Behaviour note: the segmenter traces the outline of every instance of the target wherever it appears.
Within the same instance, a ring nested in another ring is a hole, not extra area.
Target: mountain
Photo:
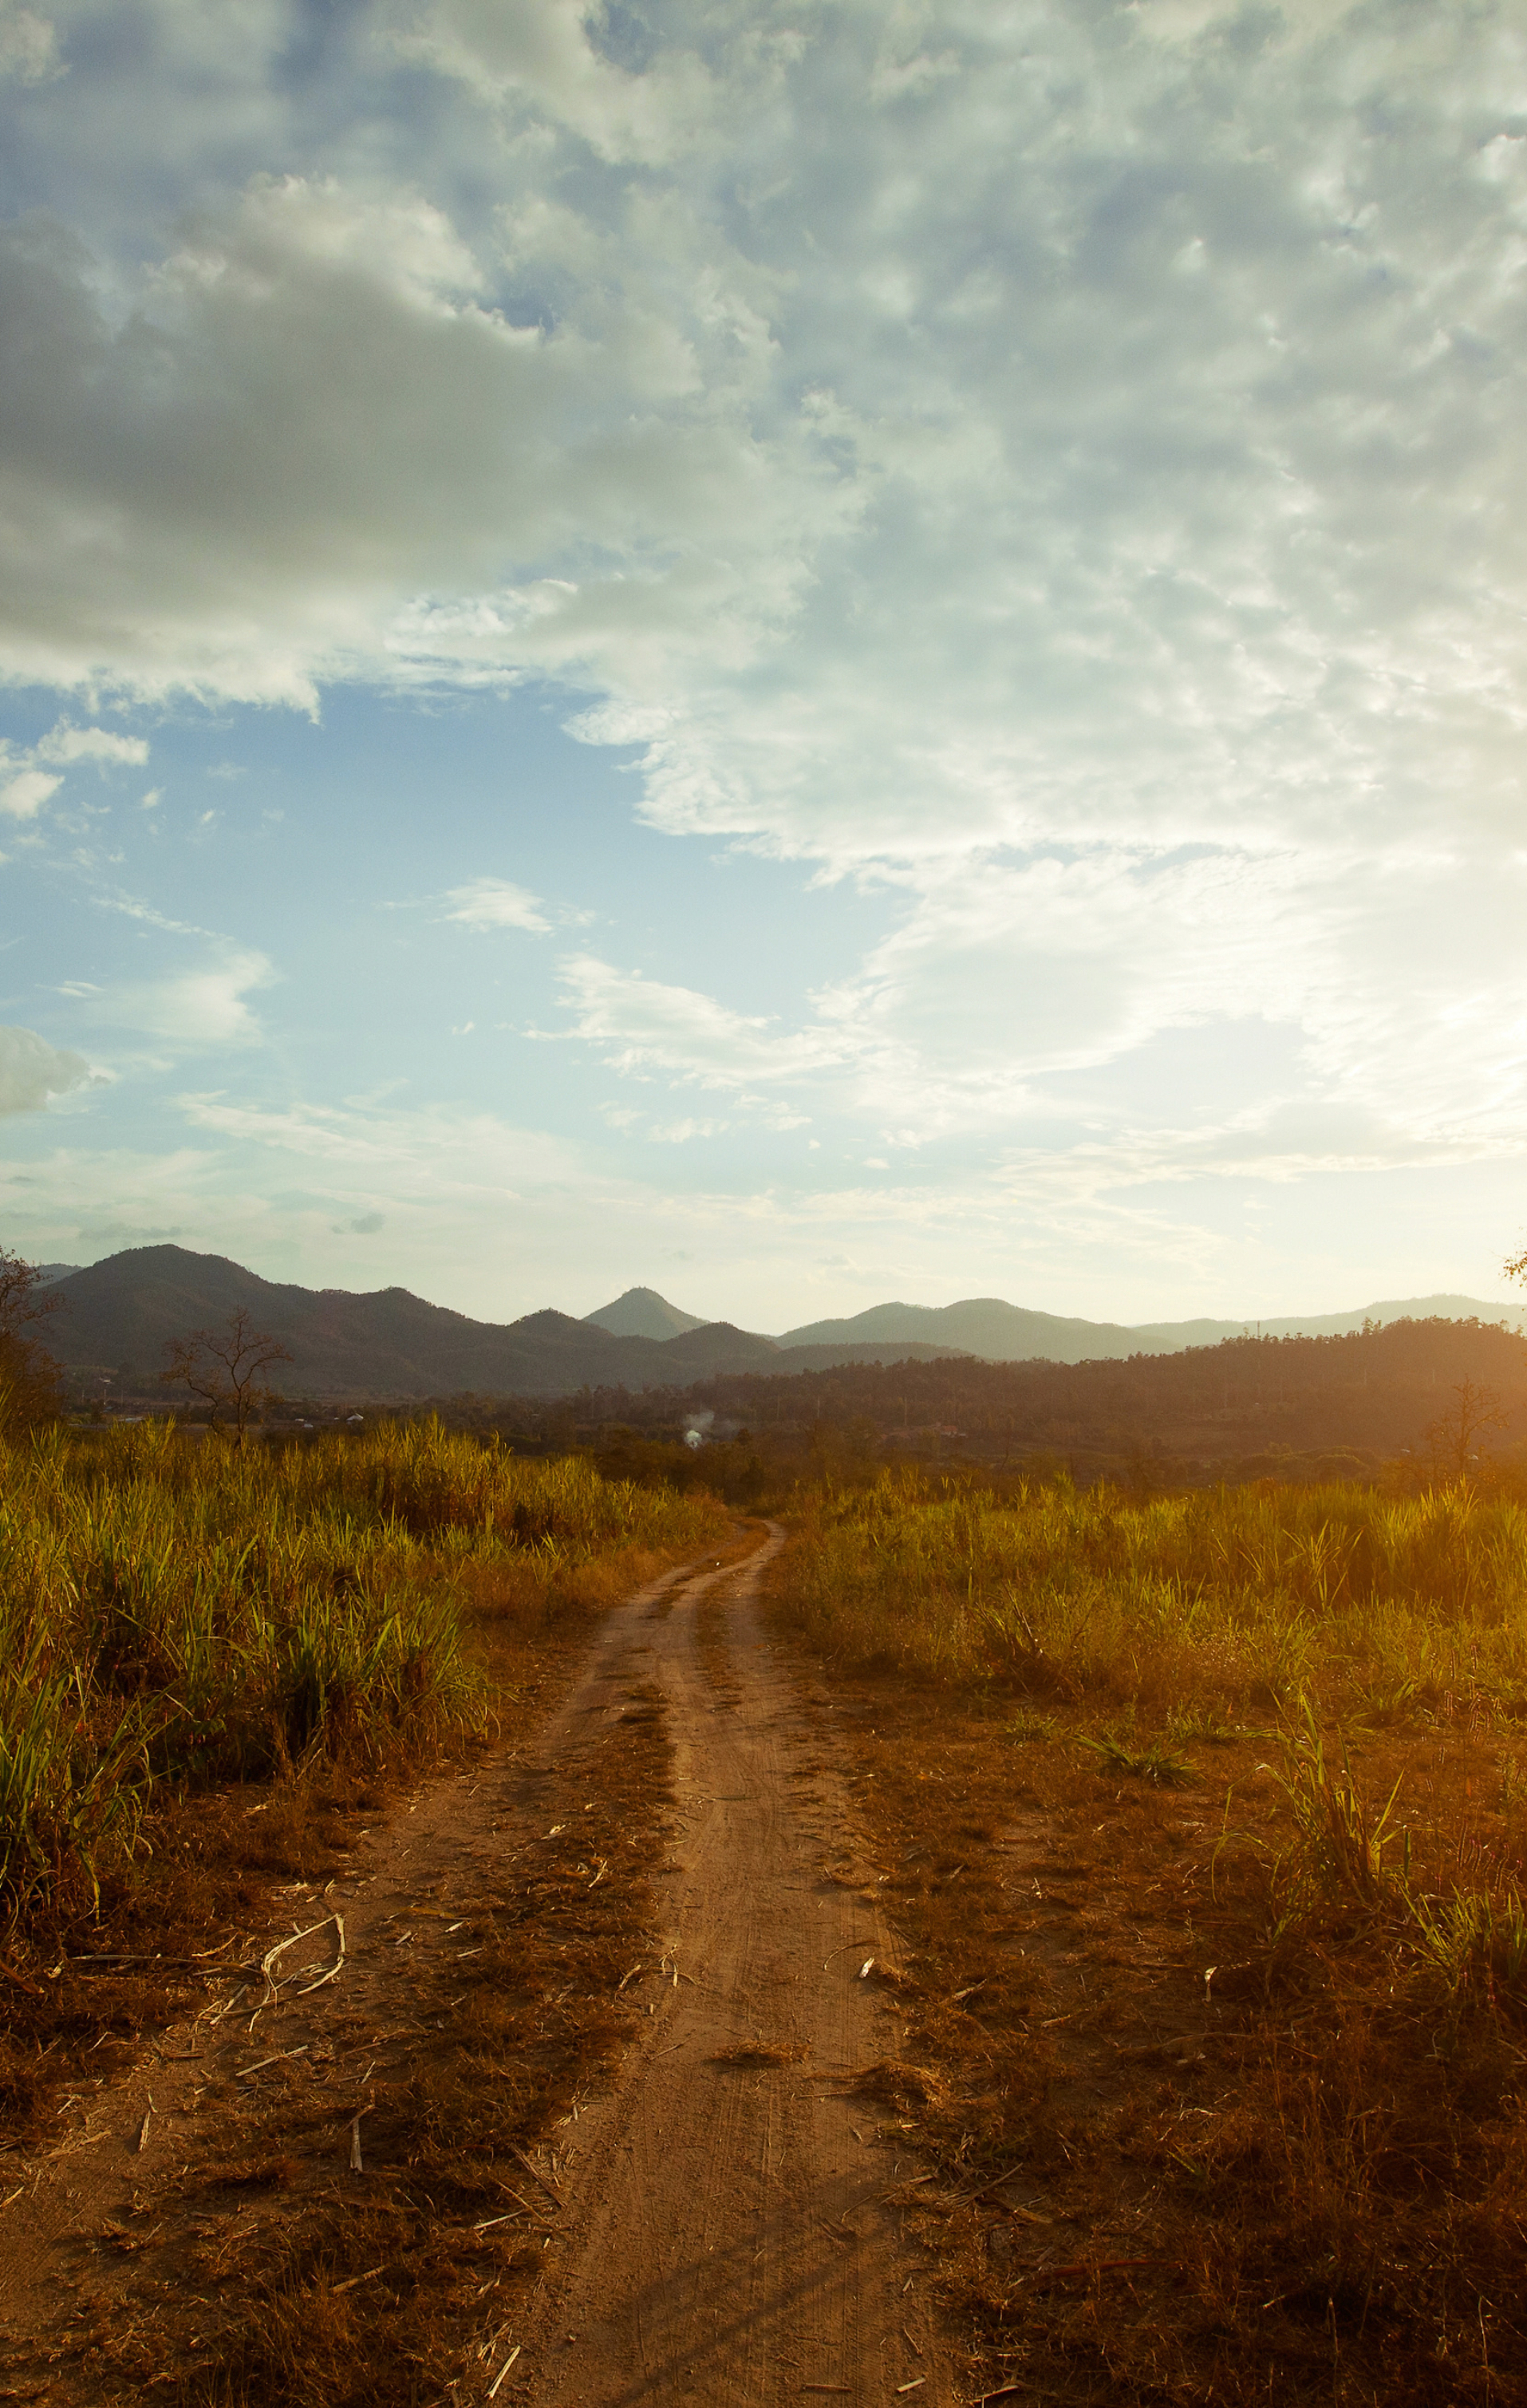
[[[912,1341],[999,1362],[1040,1359],[1062,1363],[1126,1358],[1136,1354],[1171,1354],[1254,1331],[1267,1337],[1339,1335],[1360,1331],[1366,1320],[1388,1324],[1403,1319],[1506,1320],[1515,1327],[1523,1320],[1523,1310],[1461,1296],[1440,1295],[1420,1298],[1381,1301],[1344,1313],[1248,1322],[1202,1318],[1180,1322],[1128,1326],[1051,1315],[1019,1308],[996,1298],[972,1298],[939,1309],[884,1303],[852,1317],[804,1325],[782,1335],[781,1349],[823,1345],[845,1347],[871,1341],[885,1345]]]
[[[613,1302],[583,1317],[585,1322],[618,1337],[641,1337],[664,1340],[706,1326],[703,1320],[678,1308],[649,1286],[637,1286],[628,1289]]]
[[[936,1309],[892,1303],[873,1307],[849,1319],[821,1321],[792,1329],[779,1339],[780,1347],[850,1345],[859,1342],[939,1344],[988,1359],[1009,1360],[1035,1358],[1066,1361],[1124,1356],[1139,1349],[1133,1332],[1122,1326],[1054,1316],[1016,1307],[997,1298],[975,1298]]]
[[[64,1263],[45,1263],[34,1267],[36,1271],[39,1284],[48,1285],[71,1275],[83,1267],[78,1265]]]
[[[279,1338],[294,1357],[276,1377],[287,1395],[384,1399],[460,1395],[552,1397],[592,1386],[608,1391],[679,1387],[718,1376],[821,1372],[851,1364],[880,1365],[963,1357],[1072,1363],[1173,1354],[1242,1333],[1246,1325],[1205,1320],[1129,1327],[1028,1312],[996,1299],[970,1299],[941,1309],[882,1304],[849,1319],[806,1325],[777,1340],[724,1323],[701,1324],[649,1290],[635,1290],[585,1320],[546,1309],[507,1325],[486,1324],[425,1301],[399,1286],[364,1294],[270,1283],[227,1258],[164,1245],[125,1251],[50,1282],[63,1306],[48,1319],[45,1343],[67,1369],[111,1374],[119,1392],[153,1385],[168,1341],[245,1309],[258,1329]],[[1371,1305],[1363,1312],[1260,1324],[1263,1335],[1331,1334],[1361,1329],[1363,1322],[1427,1318],[1501,1320],[1502,1308],[1460,1296]],[[679,1326],[669,1334],[613,1330],[606,1323],[628,1307],[630,1319],[671,1316]]]
[[[781,1349],[771,1340],[725,1324],[692,1324],[668,1339],[616,1335],[596,1324],[547,1309],[505,1326],[479,1323],[395,1287],[364,1295],[267,1282],[229,1259],[164,1245],[124,1251],[56,1282],[63,1307],[48,1319],[46,1343],[66,1369],[111,1373],[121,1391],[154,1384],[169,1340],[246,1310],[259,1331],[278,1337],[294,1359],[273,1374],[273,1384],[290,1396],[400,1398],[464,1394],[563,1397],[586,1386],[633,1390],[681,1385],[723,1372],[821,1369],[848,1361],[923,1358],[949,1350],[921,1346]]]

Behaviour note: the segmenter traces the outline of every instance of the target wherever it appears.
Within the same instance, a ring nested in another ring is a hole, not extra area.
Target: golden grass
[[[97,1897],[101,1862],[132,1847],[155,1791],[283,1770],[312,1756],[374,1760],[393,1742],[480,1723],[496,1706],[463,1656],[464,1620],[486,1613],[541,1627],[609,1602],[647,1569],[714,1536],[721,1518],[710,1502],[606,1481],[582,1461],[524,1462],[431,1424],[391,1426],[278,1454],[183,1436],[163,1424],[87,1436],[56,1431],[0,1451],[0,1910],[23,1920],[45,1894],[53,1914]]]
[[[1519,1727],[1527,1642],[1527,1523],[1517,1507],[1457,1487],[1396,1501],[1367,1488],[1253,1489],[1138,1500],[1057,1484],[1005,1499],[895,1477],[867,1494],[809,1500],[778,1571],[778,1613],[821,1654],[865,1779],[859,1791],[902,1941],[906,2063],[929,2077],[892,2095],[943,2176],[907,2198],[935,2248],[972,2397],[1017,2382],[1025,2396],[1070,2401],[1425,2402],[1527,2401],[1527,2328],[1518,2278],[1527,2214],[1527,1816]]]
[[[831,1658],[962,1686],[996,1682],[1036,1695],[1165,1712],[1186,1700],[1197,1714],[1263,1713],[1306,1692],[1332,1707],[1379,1714],[1480,1698],[1507,1713],[1527,1710],[1527,1509],[1458,1485],[1395,1498],[1361,1485],[1227,1487],[1137,1501],[1105,1486],[1080,1491],[1065,1480],[993,1494],[967,1485],[951,1494],[924,1473],[887,1472],[870,1488],[803,1500],[787,1585],[789,1616]]]
[[[0,1443],[0,2130],[13,2140],[32,2130],[63,2084],[107,2071],[116,2053],[185,2007],[196,1985],[173,1967],[233,1927],[263,1918],[269,1878],[324,1878],[358,1818],[377,1811],[398,1781],[447,1753],[530,1727],[597,1613],[674,1559],[728,1543],[728,1517],[706,1497],[682,1498],[603,1479],[583,1461],[530,1461],[424,1423],[271,1452],[148,1426]]]

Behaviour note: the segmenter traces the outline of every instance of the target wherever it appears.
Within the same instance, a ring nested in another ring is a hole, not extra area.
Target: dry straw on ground
[[[948,2306],[969,2352],[971,2390],[1069,2401],[1429,2402],[1527,2400],[1527,2334],[1519,2283],[1527,2211],[1527,1927],[1523,1907],[1527,1518],[1461,1486],[1405,1501],[1359,1490],[1228,1492],[1137,1503],[1061,1486],[1004,1504],[891,1483],[810,1512],[778,1574],[778,1615],[820,1649],[858,1760],[888,1902],[905,1939],[911,2078],[893,2095],[943,2169],[916,2200],[946,2262]]]

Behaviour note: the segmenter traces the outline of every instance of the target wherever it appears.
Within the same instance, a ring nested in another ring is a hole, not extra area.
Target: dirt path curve
[[[894,2116],[842,2077],[902,2052],[888,1942],[830,1714],[803,1691],[797,1659],[767,1640],[755,1610],[759,1579],[783,1536],[773,1528],[751,1555],[668,1573],[604,1617],[577,1682],[541,1727],[467,1769],[429,1784],[363,1839],[336,1884],[289,1885],[280,1913],[314,1937],[281,1960],[290,1987],[267,2004],[263,1977],[160,2037],[125,2079],[102,2082],[69,2102],[57,2143],[11,2167],[0,2212],[0,2361],[43,2381],[18,2395],[78,2403],[157,2397],[171,2372],[200,2400],[209,2348],[237,2347],[247,2311],[219,2289],[221,2266],[250,2270],[315,2211],[364,2217],[392,2150],[388,2107],[452,2041],[462,1954],[495,1907],[582,1838],[573,1823],[585,1773],[626,1727],[660,1720],[672,1750],[673,1807],[654,1789],[646,1819],[669,1840],[651,1872],[664,1930],[621,1987],[642,2026],[618,2063],[555,2131],[546,2167],[561,2200],[530,2295],[495,2323],[491,2265],[476,2307],[460,2288],[438,2308],[441,2398],[564,2408],[763,2408],[809,2396],[945,2404],[954,2394],[932,2320],[933,2259],[902,2237],[894,2197],[921,2169]],[[121,2355],[121,2337],[149,2329],[165,2369],[147,2378]],[[334,1913],[343,1913],[349,1952],[338,1978],[298,1996],[334,1960]],[[237,2186],[275,2153],[286,2170],[279,2196]],[[369,2114],[364,2174],[349,2166],[355,2111]],[[330,2293],[331,2312],[374,2299],[348,2280]],[[498,2231],[456,2238],[457,2259],[497,2244]],[[256,1966],[281,1928],[242,1951]]]
[[[902,2243],[887,2194],[916,2169],[895,2126],[839,2077],[897,2053],[902,2033],[863,1965],[888,1956],[888,1934],[863,1879],[842,1774],[786,1660],[766,1641],[754,1610],[760,1574],[783,1538],[773,1528],[764,1548],[742,1566],[695,1579],[629,1624],[613,1617],[585,1704],[638,1671],[662,1693],[675,1755],[675,1792],[686,1833],[669,1869],[668,1972],[656,1994],[650,2036],[629,2055],[618,2089],[579,2119],[564,2192],[577,2222],[525,2341],[535,2408],[763,2408],[806,2395],[941,2402],[952,2397],[925,2300],[929,2260]]]

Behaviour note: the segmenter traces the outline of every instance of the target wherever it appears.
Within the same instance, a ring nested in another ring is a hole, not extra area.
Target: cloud
[[[586,955],[565,961],[559,972],[565,997],[575,1015],[572,1034],[593,1046],[609,1067],[630,1073],[663,1072],[678,1081],[721,1088],[741,1088],[762,1080],[802,1079],[844,1058],[845,1048],[831,1030],[810,1029],[792,1035],[776,1033],[768,1017],[738,1013],[696,990],[649,980]]]
[[[69,766],[87,760],[101,765],[146,765],[150,753],[147,740],[94,727],[77,727],[63,720],[34,748],[37,760]]]
[[[0,495],[7,528],[0,665],[11,677],[154,695],[176,689],[309,705],[323,676],[505,678],[525,664],[573,666],[614,650],[630,662],[709,641],[719,615],[735,657],[790,603],[802,569],[786,556],[832,518],[831,474],[797,428],[755,428],[746,404],[766,365],[767,341],[755,300],[721,295],[708,328],[682,305],[667,267],[662,294],[623,289],[607,232],[600,282],[548,328],[500,305],[494,289],[561,273],[555,262],[516,262],[512,209],[496,243],[470,247],[438,204],[404,188],[383,197],[327,177],[256,177],[233,202],[206,211],[144,281],[121,323],[101,310],[93,262],[62,229],[36,220],[10,227],[0,246],[0,303],[14,332],[0,368],[10,435]],[[701,271],[717,239],[670,209],[666,230]],[[531,206],[523,232],[555,225]]]
[[[447,907],[439,916],[480,931],[501,928],[517,928],[534,933],[546,933],[551,924],[542,910],[539,898],[509,882],[485,875],[450,891],[440,899]]]
[[[989,1149],[971,1175],[956,1180],[919,1160],[895,1176],[809,1156],[819,1185],[773,1175],[764,1189],[740,1186],[717,1147],[640,1149],[620,1175],[597,1154],[475,1110],[408,1110],[394,1099],[328,1108],[205,1095],[180,1098],[181,1128],[166,1124],[151,1150],[122,1145],[13,1148],[0,1166],[0,1211],[12,1243],[39,1259],[73,1258],[78,1231],[100,1247],[175,1238],[196,1249],[231,1254],[273,1278],[342,1286],[353,1278],[353,1234],[338,1225],[365,1218],[386,1197],[385,1228],[367,1237],[369,1283],[397,1283],[478,1318],[507,1318],[549,1304],[582,1312],[663,1263],[686,1262],[685,1303],[697,1312],[770,1329],[895,1296],[935,1304],[961,1291],[950,1263],[981,1266],[980,1286],[1053,1309],[1136,1322],[1197,1310],[1232,1314],[1346,1308],[1428,1284],[1488,1296],[1520,1196],[1520,1166],[1499,1156],[1456,1169],[1435,1159],[1425,1180],[1349,1147],[1334,1121],[1245,1125],[1217,1149],[1194,1122],[1173,1124],[1177,1140],[1200,1148],[1203,1176],[1173,1178],[1179,1147],[1149,1129],[1063,1148]],[[1247,1194],[1263,1165],[1306,1165],[1279,1193],[1278,1213],[1248,1218]],[[1356,1182],[1365,1216],[1360,1256],[1333,1239],[1332,1203]],[[108,1198],[107,1217],[81,1203]]]
[[[13,0],[0,0],[0,80],[11,80],[23,85],[36,85],[47,81],[62,71],[58,59],[54,26],[48,19],[24,7],[13,5]]]
[[[35,818],[63,782],[60,778],[34,768],[27,768],[7,777],[0,788],[0,810],[20,820]]]
[[[89,761],[99,767],[146,764],[150,756],[148,741],[97,727],[77,727],[63,719],[31,748],[19,748],[0,738],[0,810],[19,819],[34,819],[64,781],[58,772]]]
[[[720,1119],[687,1116],[672,1122],[651,1125],[645,1133],[650,1141],[672,1144],[684,1144],[694,1139],[713,1136],[723,1133],[731,1124]]]
[[[220,1046],[242,1047],[263,1041],[263,1030],[247,999],[250,992],[271,983],[276,974],[268,956],[255,949],[229,945],[193,968],[150,980],[125,983],[107,990],[96,1007],[95,1016],[120,1029],[141,1031],[171,1045],[177,1054]]]
[[[1502,0],[1458,11],[1152,0],[1121,11],[845,0],[788,22],[744,0],[616,11],[413,0],[350,21],[321,165],[281,100],[279,8],[159,9],[157,142],[195,150],[207,76],[257,133],[181,179],[195,203],[175,224],[74,233],[36,213],[7,230],[0,265],[8,465],[0,481],[0,670],[138,696],[181,690],[313,705],[323,682],[559,681],[585,741],[633,745],[648,819],[892,889],[899,925],[783,1025],[680,986],[581,962],[568,972],[575,1027],[620,1070],[734,1091],[809,1082],[910,1141],[1032,1123],[1120,1064],[1147,1072],[1181,1031],[1266,1020],[1291,1045],[1258,1109],[1320,1101],[1405,1143],[1494,1144],[1522,1107],[1519,925],[1527,423],[1520,386],[1526,192],[1518,12]],[[7,809],[26,817],[50,798],[43,758],[6,765]],[[84,48],[66,86],[74,118],[89,119]],[[470,909],[453,893],[463,925],[534,925]]]
[[[650,51],[638,73],[609,52],[609,22],[592,19],[582,0],[544,0],[535,8],[507,10],[479,5],[479,0],[434,0],[434,5],[410,13],[411,23],[393,36],[405,52],[465,83],[475,93],[512,115],[528,110],[550,125],[571,129],[606,161],[659,165],[715,136],[727,116],[715,79],[695,49],[677,47]]]
[[[16,1026],[0,1026],[0,1115],[43,1109],[49,1100],[88,1082],[91,1075],[87,1063],[76,1053],[54,1048],[31,1030]]]
[[[385,1225],[384,1216],[381,1212],[374,1211],[332,1225],[333,1233],[338,1235],[372,1235],[379,1233]]]
[[[76,1235],[82,1247],[103,1253],[176,1242],[186,1234],[183,1225],[175,1223],[146,1224],[109,1218],[92,1218],[78,1223]]]

